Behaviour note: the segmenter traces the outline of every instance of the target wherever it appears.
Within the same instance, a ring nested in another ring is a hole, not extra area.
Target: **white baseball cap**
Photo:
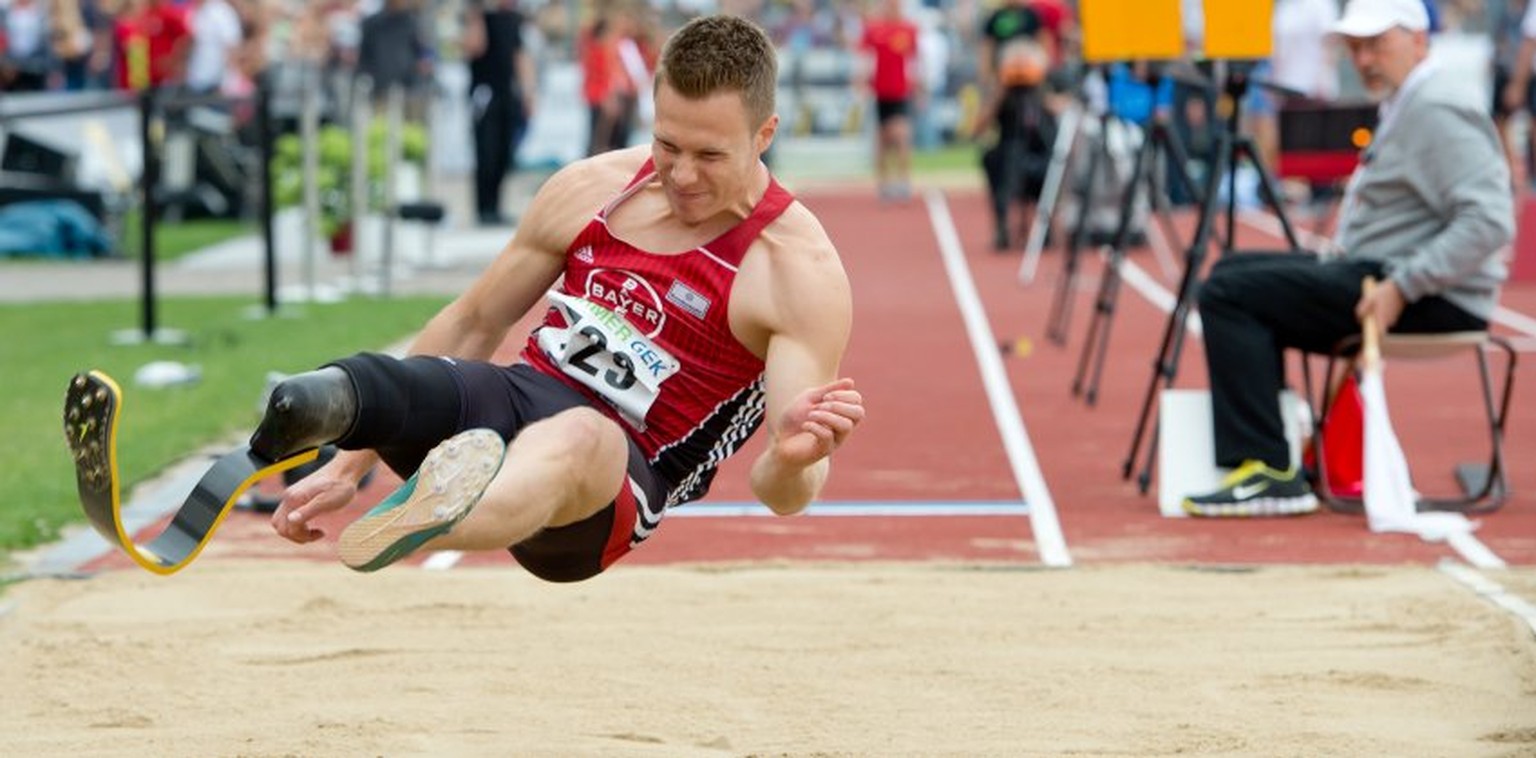
[[[1394,27],[1401,27],[1411,31],[1426,31],[1429,27],[1429,16],[1423,0],[1349,0],[1342,15],[1332,27],[1331,32],[1345,36],[1362,38],[1377,36]]]

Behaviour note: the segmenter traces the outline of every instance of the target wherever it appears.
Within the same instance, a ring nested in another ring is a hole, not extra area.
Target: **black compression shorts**
[[[483,362],[416,356],[399,359],[375,353],[362,353],[336,362],[351,378],[358,395],[359,424],[336,444],[343,449],[374,449],[401,478],[411,476],[431,449],[457,432],[474,428],[493,428],[510,442],[526,426],[576,407],[596,407],[588,398],[558,380],[521,363],[509,367]],[[631,438],[629,442],[628,477],[616,499],[594,515],[573,524],[548,528],[508,549],[530,573],[553,582],[577,581],[596,575],[632,549],[650,531],[636,532],[639,510],[644,507],[652,524],[659,519],[670,487],[649,465],[645,455]]]

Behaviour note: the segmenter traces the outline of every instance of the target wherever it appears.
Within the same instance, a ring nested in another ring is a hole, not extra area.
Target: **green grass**
[[[200,219],[173,223],[162,221],[156,230],[156,260],[165,262],[174,261],[196,251],[226,240],[259,232],[254,222],[223,219]],[[138,260],[141,244],[141,217],[136,209],[123,216],[117,242],[124,256]],[[36,261],[49,259],[32,256],[17,256],[17,258]],[[0,262],[11,259],[0,255]]]
[[[188,345],[110,345],[110,334],[137,325],[138,303],[133,300],[64,304],[45,303],[0,306],[0,481],[6,504],[0,508],[0,551],[23,549],[55,539],[64,525],[82,520],[70,457],[63,439],[61,415],[65,390],[70,377],[81,370],[101,369],[116,379],[126,394],[119,425],[119,470],[127,486],[147,478],[201,446],[246,435],[260,418],[257,405],[268,371],[292,373],[310,369],[325,361],[361,350],[380,349],[410,334],[447,301],[445,297],[354,299],[339,304],[309,306],[302,315],[252,320],[246,314],[252,304],[248,298],[166,298],[159,307],[163,325],[188,331]],[[203,378],[196,385],[158,389],[139,388],[132,383],[135,370],[153,360],[170,360],[200,366]]]
[[[912,157],[912,171],[914,176],[921,177],[934,174],[960,174],[973,175],[980,179],[981,175],[980,155],[981,147],[976,144],[962,142],[943,146],[936,149],[914,151]]]
[[[255,222],[229,219],[200,219],[172,223],[162,220],[155,230],[156,261],[172,261],[215,244],[232,238],[260,233]],[[126,254],[137,257],[141,242],[142,227],[140,214],[135,210],[124,215],[121,243]]]

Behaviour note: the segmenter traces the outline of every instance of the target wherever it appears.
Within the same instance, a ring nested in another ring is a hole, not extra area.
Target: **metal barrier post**
[[[396,167],[400,151],[400,133],[404,107],[402,87],[397,84],[390,87],[387,99],[387,123],[385,152],[384,199],[385,233],[382,253],[381,294],[387,298],[391,293],[395,218],[398,200]]]
[[[155,255],[155,229],[157,218],[156,188],[158,183],[159,167],[158,146],[155,139],[156,91],[154,87],[147,87],[140,94],[139,106],[140,114],[140,135],[143,160],[140,180],[141,216],[140,220],[142,285],[141,296],[141,325],[143,340],[153,341],[157,329],[154,261]]]
[[[370,190],[368,184],[368,140],[371,117],[371,79],[360,74],[354,82],[350,99],[351,107],[352,146],[349,189],[351,196],[352,224],[352,253],[349,263],[352,287],[361,286],[360,260],[365,251],[363,228],[369,213]]]
[[[255,118],[261,176],[260,221],[264,252],[264,306],[268,316],[275,315],[278,307],[277,294],[278,271],[274,225],[274,194],[272,164],[273,158],[273,129],[271,121],[271,71],[262,71],[257,78]]]
[[[303,248],[305,300],[313,301],[317,300],[316,283],[316,256],[315,241],[319,233],[318,143],[319,135],[319,115],[318,68],[306,63],[303,68],[301,106],[301,133],[304,228]]]

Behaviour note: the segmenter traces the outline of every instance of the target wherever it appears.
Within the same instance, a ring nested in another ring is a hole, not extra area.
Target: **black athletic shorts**
[[[904,98],[891,100],[877,99],[876,106],[877,122],[882,125],[893,119],[907,117],[909,113],[909,100]]]
[[[510,442],[526,426],[575,407],[596,407],[585,395],[527,365],[500,366],[486,362],[415,356],[399,359],[375,353],[362,353],[331,364],[343,368],[352,379],[359,399],[359,424],[336,444],[343,449],[374,449],[394,472],[405,478],[415,472],[431,448],[460,431],[475,428],[493,428]],[[650,529],[637,530],[640,509],[645,508],[650,524],[660,519],[670,485],[650,467],[642,450],[630,439],[627,481],[613,502],[587,519],[568,525],[548,528],[508,549],[518,562],[536,576],[555,582],[579,581],[598,574],[648,536]]]

